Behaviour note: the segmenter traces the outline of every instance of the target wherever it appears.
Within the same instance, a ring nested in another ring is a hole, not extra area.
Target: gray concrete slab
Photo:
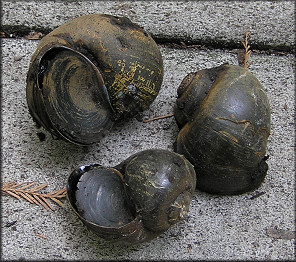
[[[294,151],[295,147],[294,120],[295,69],[294,55],[290,54],[280,56],[253,53],[252,58],[253,63],[250,69],[264,86],[270,101],[272,117],[271,133],[268,143],[269,165],[270,169],[263,185],[256,191],[232,197],[210,195],[196,190],[188,217],[151,242],[130,247],[125,247],[103,241],[84,227],[65,200],[65,208],[56,206],[55,211],[48,211],[22,200],[18,200],[8,196],[2,196],[2,259],[7,260],[19,259],[32,260],[124,260],[184,260],[188,259],[219,260],[260,260],[293,259],[295,240],[290,238],[295,226],[294,193],[295,180]],[[114,166],[132,154],[144,149],[157,148],[172,150],[172,145],[178,130],[173,118],[146,123],[133,119],[111,130],[109,134],[96,144],[89,147],[79,147],[66,142],[53,140],[47,132],[36,128],[28,112],[25,97],[25,80],[30,58],[39,42],[20,39],[3,39],[2,46],[2,182],[17,181],[35,181],[49,184],[48,191],[65,187],[67,177],[74,168],[83,164],[98,163],[108,166]],[[209,68],[226,62],[237,64],[236,52],[221,50],[182,50],[160,47],[164,59],[165,75],[161,92],[150,108],[143,113],[144,118],[171,113],[176,97],[176,89],[186,74],[199,68]],[[35,134],[41,130],[47,135],[45,141],[41,142]],[[252,196],[264,191],[260,197],[252,199]],[[15,225],[7,227],[7,223],[16,221]],[[44,235],[47,239],[39,238],[36,233]],[[23,2],[13,4],[22,6]],[[67,13],[73,13],[70,8]]]
[[[225,44],[239,44],[246,30],[250,30],[252,34],[251,38],[253,46],[261,47],[281,48],[285,47],[291,49],[291,45],[295,48],[295,1],[43,1],[2,1],[2,25],[21,25],[30,27],[47,28],[52,29],[76,17],[87,14],[94,13],[104,13],[129,17],[132,21],[140,25],[156,38],[174,39],[178,41],[193,42],[218,45],[219,49]]]

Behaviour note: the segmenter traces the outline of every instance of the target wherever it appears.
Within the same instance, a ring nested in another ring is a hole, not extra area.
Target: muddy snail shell
[[[29,110],[35,122],[48,130],[55,138],[63,138],[71,142],[84,145],[90,144],[99,140],[104,132],[112,126],[114,122],[133,116],[149,107],[156,97],[160,89],[163,78],[163,63],[160,51],[152,38],[139,26],[133,23],[127,18],[108,15],[93,14],[79,17],[57,28],[43,38],[32,57],[27,77],[27,84],[26,93]]]
[[[74,211],[86,226],[103,238],[115,242],[121,242],[133,244],[149,241],[164,232],[171,226],[186,217],[195,189],[196,177],[193,166],[182,156],[176,153],[164,150],[156,149],[152,149],[139,152],[133,155],[115,167],[111,168],[104,167],[96,164],[77,168],[69,175],[67,186],[68,199],[70,204]]]
[[[183,80],[178,89],[178,96],[174,111],[175,117],[180,129],[175,145],[175,151],[183,155],[194,165],[197,176],[197,189],[211,193],[231,195],[243,193],[258,188],[264,180],[268,169],[266,150],[267,142],[270,132],[270,110],[268,98],[257,78],[249,71],[239,66],[225,64],[218,67],[203,70],[187,75]]]

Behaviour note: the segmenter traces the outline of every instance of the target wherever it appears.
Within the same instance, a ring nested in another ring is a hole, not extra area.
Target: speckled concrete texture
[[[211,195],[196,190],[188,217],[151,242],[130,247],[125,247],[107,243],[85,228],[65,201],[65,208],[55,206],[56,210],[51,212],[26,202],[6,196],[2,196],[2,255],[4,260],[16,259],[37,260],[42,259],[89,260],[128,259],[132,260],[169,259],[292,259],[294,255],[294,240],[292,235],[294,228],[294,147],[295,143],[294,130],[294,55],[276,56],[272,55],[254,54],[252,58],[253,63],[250,69],[262,83],[270,100],[272,116],[272,129],[268,145],[269,163],[270,170],[264,184],[256,191],[237,196],[227,197]],[[64,188],[68,175],[75,167],[86,164],[97,163],[108,166],[114,166],[132,154],[144,149],[157,148],[172,150],[172,146],[178,130],[173,118],[164,119],[147,123],[134,119],[116,127],[97,144],[87,147],[79,147],[66,142],[53,140],[45,130],[36,128],[28,112],[25,97],[25,79],[30,57],[37,45],[38,41],[4,39],[2,45],[3,58],[2,123],[2,182],[15,181],[36,181],[49,184],[47,191]],[[186,74],[199,68],[207,68],[225,63],[237,64],[236,53],[230,51],[212,50],[179,50],[161,47],[164,59],[165,75],[161,92],[151,107],[142,114],[143,119],[171,113],[176,97],[176,89]],[[47,138],[42,143],[38,138],[36,133],[43,131]],[[36,233],[45,235],[48,239],[39,238]],[[265,193],[259,197],[251,199],[259,193]],[[7,224],[16,221],[15,225],[8,227]]]
[[[28,1],[24,2],[20,1],[3,1],[2,6],[2,25],[22,25],[30,27],[50,28],[52,29],[76,17],[87,14],[94,13],[102,13],[127,16],[134,22],[140,25],[153,36],[160,38],[178,39],[185,42],[220,43],[240,43],[242,36],[246,30],[251,30],[253,45],[262,45],[274,47],[295,45],[295,22],[294,1],[43,1]]]
[[[187,218],[150,242],[133,246],[127,246],[109,243],[99,238],[85,227],[74,213],[64,198],[65,208],[54,205],[55,211],[48,211],[33,204],[4,195],[1,199],[1,234],[2,260],[77,260],[81,261],[116,260],[293,260],[295,254],[295,54],[270,54],[252,52],[250,70],[261,82],[269,98],[271,109],[271,134],[268,141],[269,171],[264,183],[255,191],[236,196],[224,196],[212,195],[196,190]],[[2,115],[1,174],[2,184],[10,181],[48,183],[48,187],[42,191],[48,192],[65,187],[70,172],[78,166],[97,163],[107,166],[114,166],[131,155],[142,150],[153,148],[172,150],[178,130],[174,117],[145,123],[141,120],[172,113],[177,94],[176,91],[183,78],[190,72],[227,63],[238,65],[236,50],[198,48],[192,49],[175,49],[159,45],[164,61],[164,79],[161,91],[151,106],[138,117],[116,126],[100,141],[92,146],[84,147],[71,144],[65,141],[55,140],[42,128],[38,129],[29,114],[25,94],[27,73],[31,57],[40,41],[20,39],[2,39],[2,64],[1,111]],[[133,21],[137,22],[154,34],[185,37],[191,32],[185,22],[185,10],[190,14],[197,28],[207,28],[206,31],[195,30],[197,37],[206,34],[219,38],[224,34],[222,28],[226,28],[225,35],[234,41],[240,41],[248,24],[253,26],[252,42],[289,43],[295,45],[290,16],[296,11],[291,1],[273,2],[230,2],[225,6],[225,2],[161,2],[110,2],[106,3],[94,1],[82,2],[57,1],[47,2],[4,1],[2,5],[4,19],[1,23],[35,25],[46,27],[55,27],[73,17],[88,13],[100,12],[118,14],[128,14]],[[194,10],[200,10],[201,6],[208,4],[205,13],[211,14],[212,22],[217,27],[211,27],[209,21],[200,20]],[[228,13],[222,14],[223,20],[214,13],[214,6],[223,6]],[[37,132],[43,132],[46,136],[44,141],[39,140]],[[245,17],[242,16],[241,10],[247,7],[250,13]],[[268,25],[273,26],[273,35],[268,33],[269,27],[264,23],[269,20]],[[234,16],[239,27],[233,26]]]

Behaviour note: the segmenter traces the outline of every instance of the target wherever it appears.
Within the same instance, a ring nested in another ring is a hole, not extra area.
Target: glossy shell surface
[[[168,151],[160,150],[147,150],[138,153],[128,159],[123,169],[119,168],[124,171],[125,182],[127,195],[129,196],[130,203],[136,208],[136,213],[141,213],[143,222],[147,228],[152,231],[161,231],[166,230],[172,225],[186,217],[195,188],[195,173],[192,165],[182,156]]]
[[[267,142],[270,132],[270,109],[268,99],[261,84],[251,72],[238,66],[224,65],[215,68],[202,70],[187,76],[181,84],[178,93],[175,109],[175,117],[181,129],[175,142],[176,152],[184,155],[195,167],[197,175],[197,188],[210,193],[231,195],[243,193],[258,188],[264,180],[268,169],[266,153]]]
[[[132,156],[113,168],[108,168],[97,165],[85,166],[78,168],[73,171],[69,177],[67,187],[68,199],[74,211],[87,227],[93,230],[101,237],[107,240],[129,243],[139,243],[149,241],[164,232],[171,226],[185,218],[189,210],[190,203],[194,193],[196,181],[196,176],[193,166],[181,155],[171,152],[163,150],[145,150]]]
[[[27,86],[26,93],[29,110],[35,121],[46,128],[56,137],[62,137],[72,142],[80,144],[91,144],[99,139],[103,131],[109,128],[117,120],[133,116],[149,107],[156,97],[161,87],[163,76],[163,64],[161,54],[156,44],[149,34],[140,27],[132,22],[127,18],[108,15],[93,14],[79,17],[57,28],[43,38],[32,57],[27,77]]]

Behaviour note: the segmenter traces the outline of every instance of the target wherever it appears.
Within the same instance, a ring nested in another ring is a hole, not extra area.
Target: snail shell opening
[[[77,184],[77,189],[75,193],[77,212],[86,220],[95,224],[97,224],[103,227],[111,227],[118,228],[132,221],[135,217],[126,206],[125,200],[125,196],[122,179],[119,173],[110,168],[98,167],[90,169],[81,176]]]
[[[101,138],[103,131],[112,125],[110,114],[111,107],[101,74],[89,59],[82,54],[65,47],[55,47],[50,49],[45,53],[40,62],[38,74],[37,85],[42,95],[45,111],[51,124],[56,132],[64,138],[78,144],[89,144]]]
[[[76,169],[69,175],[67,186],[67,198],[73,210],[79,218],[87,227],[95,232],[99,237],[112,242],[117,242],[129,244],[139,243],[149,241],[155,237],[160,233],[150,232],[144,228],[143,223],[139,214],[135,214],[133,208],[128,204],[124,186],[122,174],[114,168],[109,168],[103,167],[97,164],[87,166],[83,166]]]

